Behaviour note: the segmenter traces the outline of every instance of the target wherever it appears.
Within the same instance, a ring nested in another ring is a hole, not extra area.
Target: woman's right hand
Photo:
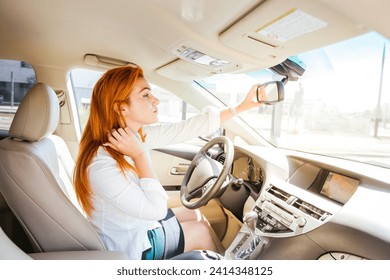
[[[115,129],[107,133],[108,138],[108,142],[102,145],[110,147],[124,155],[128,156],[132,159],[140,177],[141,178],[151,178],[158,179],[154,172],[150,163],[148,157],[145,152],[142,148],[140,144],[140,140],[136,136],[128,127],[123,128]]]
[[[139,141],[134,133],[127,127],[121,128],[111,130],[107,134],[108,142],[102,145],[107,146],[117,151],[134,159],[144,155],[144,151],[141,147]]]

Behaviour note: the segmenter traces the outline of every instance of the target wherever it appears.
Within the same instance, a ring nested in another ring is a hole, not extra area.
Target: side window
[[[23,61],[7,60],[0,60],[0,130],[8,131],[16,111],[20,103],[27,92],[36,82],[35,73],[31,65]]]
[[[71,71],[70,76],[79,116],[81,128],[82,132],[89,117],[89,110],[92,92],[94,86],[103,73],[103,72],[81,69],[76,69]],[[160,100],[159,109],[159,122],[174,122],[183,120],[199,112],[200,111],[182,100],[170,92],[155,85],[151,84],[153,95]]]
[[[152,86],[152,92],[155,97],[159,99],[160,102],[158,106],[159,110],[159,122],[175,122],[179,121],[184,120],[200,112],[200,111],[186,102],[176,96],[172,93],[164,89],[154,85],[150,85]]]

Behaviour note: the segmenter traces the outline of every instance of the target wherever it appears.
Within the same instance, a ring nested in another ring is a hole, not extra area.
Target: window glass
[[[355,38],[319,49],[300,54],[295,57],[306,65],[306,70],[301,78],[297,81],[289,81],[285,86],[285,96],[284,101],[275,105],[266,105],[240,114],[241,118],[247,122],[250,126],[271,143],[278,147],[351,159],[390,168],[390,61],[388,39],[376,33],[369,33]],[[212,93],[227,105],[233,105],[243,98],[253,84],[259,84],[272,80],[281,80],[280,76],[268,70],[260,70],[255,72],[234,74],[222,74],[198,81],[200,85]]]
[[[27,92],[36,82],[35,73],[31,65],[23,61],[7,60],[0,60],[0,130],[9,130],[12,121],[16,111],[20,103]]]
[[[78,111],[81,127],[81,131],[83,130],[88,119],[89,115],[89,110],[91,97],[94,86],[103,73],[101,72],[83,69],[76,69],[71,71],[71,81]],[[174,122],[186,119],[194,114],[200,112],[197,109],[185,102],[170,92],[153,84],[149,83],[151,86],[153,95],[161,101],[158,106],[159,110],[159,122]]]

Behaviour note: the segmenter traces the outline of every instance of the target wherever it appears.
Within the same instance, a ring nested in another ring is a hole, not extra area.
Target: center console
[[[332,217],[342,206],[322,197],[291,185],[286,182],[277,182],[269,185],[256,202],[252,210],[244,216],[243,220],[244,224],[237,236],[224,256],[230,259],[258,259],[265,250],[273,238],[290,237],[306,233],[320,226]]]

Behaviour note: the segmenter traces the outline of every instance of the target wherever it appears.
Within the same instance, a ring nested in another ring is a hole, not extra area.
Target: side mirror
[[[266,100],[262,101],[266,104],[271,105],[284,100],[284,86],[283,82],[279,81],[271,81],[261,85],[264,87],[265,95]],[[256,95],[257,101],[260,102],[259,93],[257,89]]]

